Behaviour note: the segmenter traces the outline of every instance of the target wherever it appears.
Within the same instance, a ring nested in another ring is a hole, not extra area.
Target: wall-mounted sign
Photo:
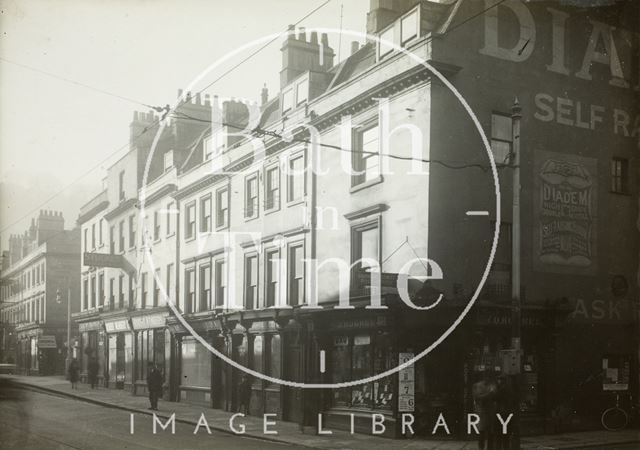
[[[94,253],[85,252],[83,255],[83,265],[93,267],[105,267],[122,269],[129,273],[135,272],[135,268],[129,263],[123,255],[116,254]]]
[[[43,335],[38,337],[38,343],[37,341],[38,348],[42,349],[45,348],[57,348],[57,345],[55,336],[51,335]]]
[[[166,322],[166,316],[163,314],[152,314],[148,315],[133,317],[131,318],[132,324],[134,330],[145,329],[157,328],[164,327]]]
[[[628,390],[629,388],[630,376],[630,359],[629,355],[605,355],[602,360],[603,378],[603,390],[608,391],[615,391]]]
[[[129,328],[129,323],[127,319],[122,319],[114,321],[105,322],[105,329],[107,333],[112,333],[125,331],[129,331],[130,327]]]
[[[548,152],[537,152],[534,167],[534,218],[535,222],[534,243],[534,264],[537,270],[563,272],[594,273],[596,269],[596,223],[597,161],[593,158],[585,158],[574,155]]]
[[[398,407],[398,412],[413,412],[415,408],[415,379],[414,366],[411,365],[404,368],[399,371]],[[413,359],[414,353],[404,352],[399,354],[399,364],[401,365]]]

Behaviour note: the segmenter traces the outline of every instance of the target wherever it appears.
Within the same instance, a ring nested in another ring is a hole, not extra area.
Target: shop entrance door
[[[125,375],[125,339],[123,333],[118,333],[116,339],[116,389],[124,389]]]
[[[284,407],[283,416],[284,420],[295,422],[299,422],[302,415],[301,392],[301,388],[292,388],[287,386],[283,386],[284,392]],[[301,351],[299,345],[286,345],[285,350],[284,379],[293,381],[300,380],[300,359]]]

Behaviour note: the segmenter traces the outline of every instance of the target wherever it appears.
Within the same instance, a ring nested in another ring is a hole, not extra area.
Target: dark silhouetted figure
[[[68,371],[69,379],[70,380],[72,389],[77,389],[77,384],[79,380],[80,367],[76,359],[74,358],[69,365]]]
[[[252,389],[252,381],[250,377],[245,374],[242,378],[239,386],[240,406],[240,412],[244,414],[248,415],[250,411],[250,405]]]
[[[151,364],[151,368],[148,374],[147,379],[147,384],[149,395],[150,405],[149,409],[154,410],[158,410],[158,400],[162,394],[163,386],[163,378],[161,372],[156,364]]]
[[[96,387],[98,382],[99,364],[96,357],[91,357],[91,358],[88,364],[88,377],[92,390]]]
[[[484,371],[482,379],[474,384],[472,390],[474,402],[475,410],[479,417],[479,431],[478,446],[479,450],[494,450],[494,445],[495,435],[494,431],[497,408],[496,402],[497,386],[494,375],[491,371]]]

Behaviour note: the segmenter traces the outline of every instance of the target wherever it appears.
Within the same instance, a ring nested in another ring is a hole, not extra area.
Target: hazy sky
[[[128,142],[130,121],[134,110],[146,110],[143,106],[72,84],[8,62],[17,63],[151,105],[174,104],[178,89],[186,85],[219,57],[252,40],[282,31],[320,5],[326,0],[85,0],[0,0],[0,238],[4,249],[9,233],[22,233],[39,208],[63,210],[68,227],[74,224],[81,205],[99,192],[105,168],[124,153],[115,151]],[[281,60],[281,38],[207,91],[221,95],[257,98],[265,81],[272,97],[278,89]],[[299,25],[309,27],[339,28],[343,8],[343,28],[364,32],[369,0],[332,0]],[[258,47],[254,47],[209,75],[206,80],[210,81]],[[348,53],[352,36],[343,36],[341,50],[342,60]],[[38,206],[73,181],[71,186],[43,206]],[[330,44],[337,50],[339,35],[329,35]],[[23,215],[29,215],[15,224]]]

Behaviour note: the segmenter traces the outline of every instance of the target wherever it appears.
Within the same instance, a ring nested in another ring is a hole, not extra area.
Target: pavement
[[[332,430],[332,435],[318,435],[314,427],[307,427],[303,430],[295,423],[279,421],[271,427],[278,434],[263,434],[263,418],[249,416],[235,419],[236,426],[245,425],[245,433],[240,437],[248,437],[292,446],[299,448],[369,450],[374,447],[396,450],[412,449],[443,450],[476,449],[477,445],[474,441],[411,439],[390,439],[362,434],[350,434],[344,431]],[[70,384],[62,377],[14,377],[15,381],[33,390],[134,413],[134,420],[149,420],[153,412],[148,409],[149,403],[146,397],[131,395],[129,391],[102,388],[92,389],[84,384],[78,384],[79,389],[72,390]],[[640,434],[638,430],[626,429],[619,432],[595,431],[523,437],[520,444],[523,449],[542,449],[546,450],[565,449],[640,449]],[[161,401],[156,416],[166,422],[173,413],[178,424],[192,425],[194,430],[203,413],[211,430],[235,437],[228,424],[232,414],[224,411],[177,402],[167,402]],[[199,434],[207,434],[204,426],[199,429]]]

